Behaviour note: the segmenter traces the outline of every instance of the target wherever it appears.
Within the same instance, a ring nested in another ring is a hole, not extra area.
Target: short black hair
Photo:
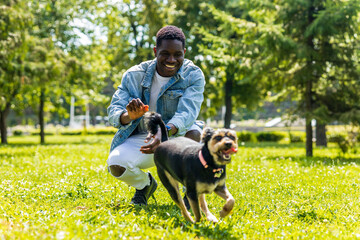
[[[166,39],[174,40],[178,40],[182,42],[183,48],[185,48],[185,36],[183,32],[180,28],[177,27],[172,25],[169,25],[162,28],[157,32],[156,37],[156,47],[160,47],[162,42],[162,40],[168,40]]]

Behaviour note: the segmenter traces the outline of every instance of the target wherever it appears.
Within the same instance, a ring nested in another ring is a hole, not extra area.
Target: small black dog
[[[237,134],[233,131],[224,129],[216,130],[209,128],[205,128],[202,135],[202,144],[185,137],[179,137],[168,140],[167,131],[160,114],[154,112],[145,114],[146,124],[148,129],[151,134],[156,134],[159,128],[161,129],[161,142],[155,151],[154,155],[154,159],[159,178],[169,193],[172,198],[181,210],[184,217],[189,221],[194,222],[185,206],[179,190],[178,183],[180,183],[186,187],[186,195],[195,216],[196,223],[201,219],[200,207],[206,216],[207,220],[217,222],[218,220],[208,209],[204,194],[214,192],[227,201],[220,213],[220,217],[224,217],[228,215],[233,208],[235,201],[233,197],[227,189],[225,185],[226,171],[225,165],[231,162],[231,154],[237,153]]]

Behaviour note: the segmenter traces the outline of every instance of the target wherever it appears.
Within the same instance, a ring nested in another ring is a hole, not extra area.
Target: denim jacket
[[[169,81],[166,85],[162,87],[157,100],[157,112],[161,114],[163,119],[166,124],[171,123],[178,129],[177,136],[185,135],[186,131],[192,126],[199,114],[200,108],[203,101],[203,96],[205,81],[204,75],[200,68],[194,65],[192,61],[185,59],[182,66],[178,71]],[[109,123],[113,126],[119,129],[116,133],[112,141],[110,151],[111,151],[125,141],[137,127],[141,118],[132,121],[128,124],[122,125],[120,121],[120,115],[126,111],[126,106],[132,99],[137,98],[141,99],[144,104],[149,104],[150,96],[150,92],[153,76],[156,70],[156,59],[144,62],[131,68],[124,73],[121,83],[117,90],[114,94],[110,105],[107,110],[109,118]]]

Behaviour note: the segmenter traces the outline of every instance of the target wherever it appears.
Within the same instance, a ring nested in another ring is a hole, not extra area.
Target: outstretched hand
[[[139,98],[135,99],[132,99],[126,107],[130,120],[135,120],[141,117],[149,110],[149,106],[144,104]]]
[[[161,141],[161,132],[160,127],[155,135],[152,135],[150,132],[146,137],[144,142],[146,143],[150,142],[150,144],[142,146],[140,149],[141,152],[145,154],[150,154],[154,153],[155,149],[157,148]],[[151,140],[152,138],[152,142]]]

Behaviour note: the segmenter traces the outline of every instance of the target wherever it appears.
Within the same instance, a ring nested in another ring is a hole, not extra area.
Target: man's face
[[[157,48],[155,46],[154,51],[154,53],[157,59],[157,65],[156,67],[157,71],[161,76],[166,77],[170,77],[176,74],[177,71],[179,70],[183,63],[186,50],[182,47],[182,42],[178,40],[173,40],[165,39],[167,40],[162,40],[161,45],[161,46]]]

